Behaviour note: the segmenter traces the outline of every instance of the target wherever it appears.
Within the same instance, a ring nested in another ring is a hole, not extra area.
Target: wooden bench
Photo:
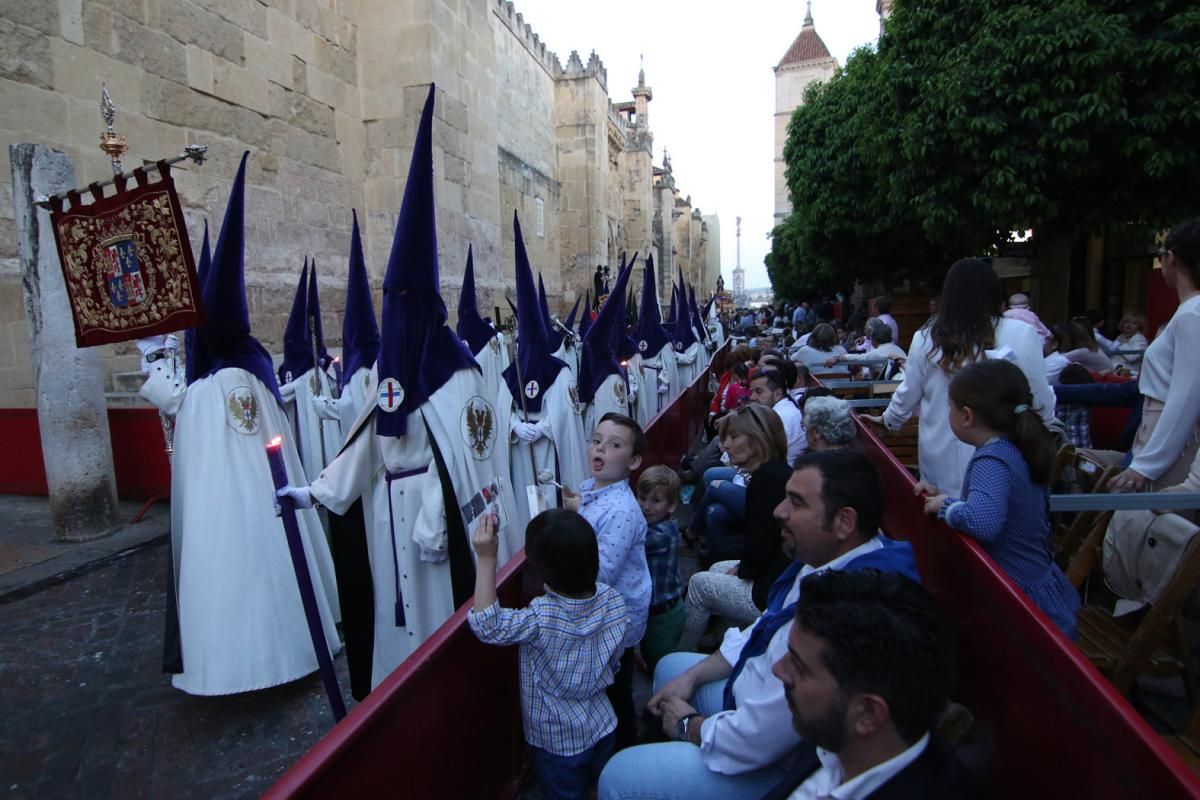
[[[885,446],[905,468],[919,477],[918,456],[918,418],[913,417],[899,429],[895,431],[888,430],[880,434],[880,438]]]

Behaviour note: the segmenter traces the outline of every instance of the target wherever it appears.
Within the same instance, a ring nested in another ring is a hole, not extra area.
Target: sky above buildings
[[[614,102],[631,99],[630,91],[637,83],[639,56],[643,55],[647,82],[655,94],[648,111],[654,138],[654,162],[661,166],[664,146],[669,153],[677,185],[704,214],[719,214],[723,273],[728,286],[737,258],[736,217],[742,216],[741,259],[748,289],[769,284],[763,259],[769,251],[774,209],[774,68],[803,25],[806,4],[801,0],[743,0],[734,4],[720,0],[608,0],[598,3],[575,0],[514,0],[515,9],[564,64],[574,48],[586,63],[590,50],[595,50],[607,68],[609,93]],[[855,48],[876,42],[879,26],[875,0],[813,0],[813,15],[817,31],[841,66]]]

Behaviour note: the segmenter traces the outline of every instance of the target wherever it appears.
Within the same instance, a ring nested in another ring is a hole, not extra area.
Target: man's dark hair
[[[893,304],[892,298],[887,296],[881,296],[875,299],[875,308],[877,314],[890,314]]]
[[[647,442],[645,434],[638,422],[628,416],[614,412],[607,412],[600,418],[600,423],[608,421],[629,429],[633,456],[643,456],[647,449]]]
[[[821,662],[836,680],[844,703],[852,694],[867,693],[879,695],[886,701],[898,735],[910,746],[931,729],[949,699],[958,674],[953,629],[948,618],[931,595],[918,584],[899,574],[866,569],[862,570],[829,570],[811,575],[803,581],[796,616],[796,625],[822,642]]]
[[[882,521],[884,507],[882,482],[875,468],[863,454],[844,449],[805,452],[794,463],[794,470],[810,468],[820,472],[822,479],[822,501],[825,507],[825,523],[827,527],[831,525],[838,509],[848,507],[856,510],[858,535],[865,541],[876,534]]]
[[[594,530],[588,521],[576,512],[562,509],[551,509],[540,513],[527,524],[525,548],[527,559],[546,584],[556,591],[564,594],[579,595],[594,592],[599,569],[598,546]]]
[[[808,401],[813,398],[825,396],[833,396],[833,390],[824,386],[816,386],[806,390],[799,403],[799,407],[803,411]]]

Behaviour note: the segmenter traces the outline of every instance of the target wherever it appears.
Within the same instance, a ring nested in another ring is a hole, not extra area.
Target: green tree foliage
[[[1065,237],[1115,224],[1157,229],[1200,210],[1200,6],[1193,0],[903,0],[898,2],[877,50],[857,50],[829,83],[812,88],[793,116],[784,155],[794,211],[774,232],[768,268],[779,296],[791,297],[800,288],[858,279],[897,279],[941,272],[955,256],[988,251],[1011,231],[1033,228],[1039,238]]]

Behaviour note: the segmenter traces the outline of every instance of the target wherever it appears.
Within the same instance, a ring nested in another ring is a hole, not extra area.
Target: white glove
[[[544,435],[542,431],[534,424],[525,422],[517,421],[512,426],[513,433],[520,439],[527,442],[534,442]]]
[[[331,398],[323,396],[316,396],[310,395],[313,409],[319,418],[332,421],[339,421],[340,419],[336,406],[336,402]]]
[[[666,394],[669,390],[669,384],[659,383],[658,388],[658,394],[662,395]]]
[[[297,508],[305,509],[313,507],[314,501],[308,487],[295,487],[288,485],[277,490],[276,496],[280,498],[286,497],[290,497]]]
[[[165,336],[163,347],[169,351],[179,351],[179,340],[176,334],[172,333]]]

